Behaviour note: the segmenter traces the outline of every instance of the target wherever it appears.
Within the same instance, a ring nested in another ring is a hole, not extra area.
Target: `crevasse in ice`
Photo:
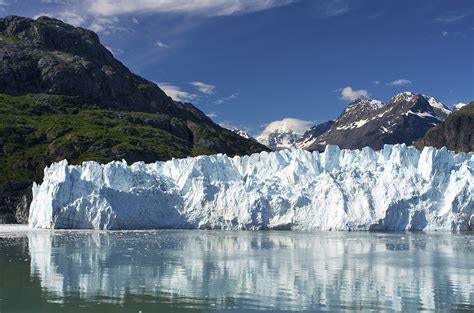
[[[34,185],[29,220],[31,226],[39,228],[94,229],[144,229],[165,228],[342,230],[462,230],[474,227],[474,203],[473,199],[474,177],[474,153],[456,154],[445,149],[426,148],[421,152],[414,148],[403,145],[388,145],[376,152],[369,148],[358,150],[341,150],[336,146],[328,146],[323,153],[292,149],[232,158],[222,155],[205,156],[145,164],[140,162],[129,165],[124,161],[102,165],[95,162],[85,162],[81,165],[68,165],[67,161],[58,162],[45,169],[44,181],[39,185]]]

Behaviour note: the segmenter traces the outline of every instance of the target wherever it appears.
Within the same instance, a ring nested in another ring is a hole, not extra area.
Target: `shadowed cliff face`
[[[474,151],[474,100],[470,104],[464,107],[448,116],[444,122],[429,130],[425,136],[416,143],[416,146],[421,149],[425,146],[441,147],[445,146],[450,150],[458,152],[467,152]]]
[[[42,16],[36,20],[15,16],[7,16],[0,21],[0,222],[23,222],[28,212],[31,191],[29,186],[33,180],[41,181],[44,167],[52,162],[67,159],[73,164],[88,160],[108,161],[125,159],[129,162],[143,161],[147,162],[207,154],[225,153],[229,155],[240,155],[263,151],[267,148],[219,126],[193,105],[174,101],[155,84],[131,72],[102,45],[94,32],[66,24],[58,20]]]

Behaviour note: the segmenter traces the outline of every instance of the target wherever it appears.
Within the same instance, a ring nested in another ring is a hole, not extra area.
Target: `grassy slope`
[[[41,180],[44,165],[66,158],[72,163],[76,164],[86,160],[93,160],[105,162],[122,158],[135,160],[142,159],[148,162],[192,155],[216,153],[202,146],[194,146],[164,130],[135,121],[152,120],[167,120],[167,116],[155,113],[129,112],[120,112],[88,107],[78,107],[71,97],[59,96],[29,95],[16,97],[0,94],[0,146],[4,147],[0,154],[0,183],[18,180]],[[205,126],[189,125],[197,133],[202,133],[203,139],[214,140],[213,130],[207,130]],[[176,124],[187,122],[176,120]]]

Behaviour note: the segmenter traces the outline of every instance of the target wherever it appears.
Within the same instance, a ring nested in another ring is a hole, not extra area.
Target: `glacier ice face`
[[[145,164],[140,162],[129,165],[124,161],[102,165],[95,162],[85,162],[81,165],[73,166],[64,161],[52,164],[45,172],[43,184],[34,186],[29,219],[30,225],[37,228],[126,229],[179,228],[218,229],[287,229],[310,230],[460,230],[474,228],[474,153],[456,154],[445,149],[425,148],[421,153],[414,148],[403,145],[386,146],[377,153],[369,148],[358,150],[341,150],[336,146],[328,146],[323,153],[294,149],[230,158],[224,155],[205,156]]]

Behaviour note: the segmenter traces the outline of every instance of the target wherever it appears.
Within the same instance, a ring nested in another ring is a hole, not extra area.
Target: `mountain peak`
[[[440,101],[434,97],[422,94],[419,94],[406,91],[408,92],[403,92],[396,95],[390,100],[390,103],[398,103],[409,102],[415,104],[421,100],[422,102],[426,101],[426,104],[430,106],[436,114],[437,117],[442,120],[446,118],[453,111],[450,109]]]
[[[377,109],[383,106],[383,102],[378,100],[376,100],[366,97],[360,97],[350,103],[349,104],[346,108],[346,110],[351,110],[357,107],[365,106],[370,108],[371,109]]]
[[[350,128],[359,127],[363,124],[366,119],[370,114],[384,106],[384,105],[381,101],[368,98],[369,97],[362,97],[355,100],[348,105],[336,120],[334,127],[338,128]]]
[[[390,103],[404,101],[409,102],[413,102],[418,97],[416,96],[422,97],[422,95],[414,93],[409,91],[405,91],[405,92],[398,93],[398,94],[391,98]]]
[[[131,111],[157,112],[166,113],[177,109],[172,100],[155,84],[133,73],[112,55],[110,51],[101,44],[97,35],[92,31],[69,25],[58,20],[46,17],[41,17],[36,20],[28,18],[15,16],[8,16],[0,20],[0,59],[2,63],[0,70],[0,92],[18,96],[30,93],[74,96],[83,103],[92,103],[103,108]]]
[[[72,52],[76,54],[89,53],[99,54],[103,53],[108,54],[106,48],[100,44],[99,36],[92,31],[67,24],[60,20],[44,16],[38,17],[36,20],[29,18],[17,16],[8,16],[0,20],[0,33],[15,39],[15,41],[32,46],[42,46],[55,49]]]

